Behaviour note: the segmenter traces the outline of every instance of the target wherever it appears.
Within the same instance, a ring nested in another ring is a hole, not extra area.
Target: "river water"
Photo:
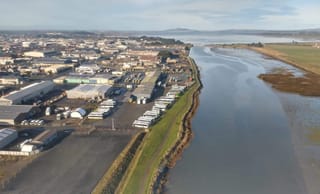
[[[261,55],[248,50],[220,49],[211,50],[203,46],[197,46],[192,49],[190,54],[195,60],[200,69],[202,82],[204,86],[201,92],[199,108],[192,121],[192,128],[194,135],[190,145],[184,152],[182,158],[170,172],[168,182],[166,186],[166,192],[170,194],[290,194],[302,194],[307,193],[302,171],[295,153],[292,141],[292,131],[288,116],[282,105],[280,96],[269,86],[257,78],[259,74],[264,73],[273,67],[282,66],[292,70],[297,71],[287,65],[277,61],[265,58]]]

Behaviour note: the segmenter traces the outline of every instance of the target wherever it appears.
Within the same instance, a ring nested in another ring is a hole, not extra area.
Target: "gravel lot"
[[[46,152],[18,174],[0,193],[8,193],[12,194],[29,193],[45,194],[49,193],[70,194],[90,193],[99,180],[112,163],[113,161],[131,139],[133,131],[129,133],[127,132],[95,132],[90,135],[71,135],[50,150]]]

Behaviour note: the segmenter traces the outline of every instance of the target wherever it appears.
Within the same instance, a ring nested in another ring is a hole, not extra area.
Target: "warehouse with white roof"
[[[73,89],[66,91],[68,99],[91,99],[99,97],[104,98],[106,97],[111,90],[112,86],[110,85],[91,84],[80,84],[80,85],[76,87]]]

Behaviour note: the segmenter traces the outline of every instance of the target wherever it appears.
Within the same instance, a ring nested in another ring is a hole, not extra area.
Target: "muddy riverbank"
[[[295,76],[291,73],[286,71],[280,73],[274,72],[259,75],[259,78],[271,84],[273,88],[283,92],[294,93],[299,94],[305,96],[320,96],[320,76],[314,73],[309,72],[307,73],[303,76]]]

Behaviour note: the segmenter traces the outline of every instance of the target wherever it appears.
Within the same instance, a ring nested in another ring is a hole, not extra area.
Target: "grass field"
[[[161,165],[161,160],[166,154],[175,144],[179,137],[180,132],[182,125],[183,118],[190,108],[192,102],[193,94],[198,88],[200,83],[197,81],[174,105],[172,108],[167,111],[159,123],[152,127],[150,131],[146,136],[140,148],[132,162],[130,167],[119,186],[117,193],[135,194],[150,193],[150,187],[158,170]]]
[[[313,128],[311,129],[310,130],[310,131],[308,135],[308,139],[309,139],[311,143],[316,144],[320,144],[320,130],[317,128]]]
[[[320,76],[320,49],[313,47],[311,43],[300,43],[298,44],[266,44],[265,47],[261,48],[257,48],[253,49],[256,50],[262,53],[289,63],[308,71],[319,74]]]

